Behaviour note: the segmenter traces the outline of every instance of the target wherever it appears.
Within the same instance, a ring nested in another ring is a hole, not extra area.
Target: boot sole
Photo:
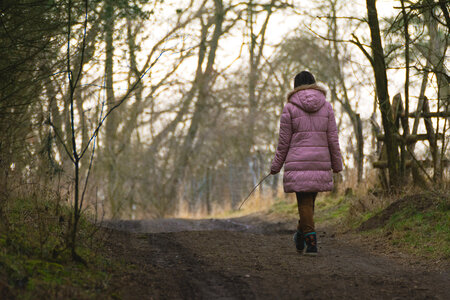
[[[305,256],[309,256],[314,257],[318,255],[317,252],[313,253],[309,252],[305,252],[304,254]]]

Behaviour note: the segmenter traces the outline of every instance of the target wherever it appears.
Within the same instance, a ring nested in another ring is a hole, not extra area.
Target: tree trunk
[[[107,199],[111,206],[112,214],[115,215],[119,210],[117,201],[118,195],[115,194],[116,186],[115,156],[115,149],[117,129],[117,118],[116,113],[112,113],[106,121],[105,128],[104,150],[103,157],[105,161],[107,180]],[[115,5],[113,0],[105,0],[105,16],[104,20],[105,40],[105,46],[106,50],[105,59],[105,77],[106,99],[106,107],[110,110],[115,104],[115,98],[113,77],[114,71],[114,64],[113,60],[114,54],[114,38],[115,14],[114,9]]]
[[[265,36],[268,24],[269,21],[273,12],[272,7],[275,1],[273,0],[267,5],[265,9],[267,12],[263,23],[258,33],[255,33],[255,15],[254,6],[257,5],[254,1],[249,0],[247,6],[248,15],[247,24],[250,30],[249,53],[249,64],[248,87],[248,103],[249,107],[247,120],[246,144],[243,152],[244,154],[242,158],[244,163],[253,160],[252,148],[255,140],[255,129],[257,118],[258,103],[257,92],[257,86],[259,81],[260,67],[262,57],[265,44]]]
[[[385,134],[385,143],[387,150],[387,156],[389,175],[389,188],[398,188],[401,181],[399,175],[399,157],[398,144],[395,135],[397,131],[392,117],[388,91],[388,83],[383,49],[382,45],[379,25],[376,6],[376,0],[366,0],[368,15],[368,20],[371,36],[371,45],[373,57],[372,65],[374,70],[375,80],[379,106],[382,116],[382,122]]]
[[[400,117],[402,121],[403,133],[403,141],[406,141],[406,138],[409,133],[409,121],[408,117],[409,111],[409,86],[410,68],[409,55],[410,43],[409,28],[408,30],[409,22],[409,16],[406,12],[404,2],[404,0],[401,0],[402,12],[404,23],[405,50],[405,64],[406,62],[404,96],[405,96],[404,103],[404,108],[403,115]],[[406,150],[411,150],[409,144],[401,144],[401,163],[400,170],[402,179],[406,182],[409,176],[409,170],[406,169],[406,160],[410,158]]]
[[[436,77],[438,88],[438,96],[437,111],[440,112],[442,107],[446,112],[449,108],[449,83],[447,77],[445,64],[446,60],[446,55],[448,44],[445,35],[440,34],[437,21],[434,16],[431,7],[425,14],[426,19],[425,20],[429,31],[430,39],[430,54],[428,58],[433,68],[432,69]],[[437,148],[437,152],[435,155],[436,160],[433,179],[439,184],[441,184],[443,171],[442,171],[441,156]],[[439,130],[439,118],[436,132],[437,134]],[[429,2],[434,4],[434,1],[426,0]],[[447,123],[450,119],[447,116]],[[436,141],[435,147],[438,148]],[[444,147],[444,143],[442,143],[442,147]]]
[[[196,137],[207,108],[207,103],[209,95],[210,83],[213,78],[213,69],[219,40],[223,33],[222,26],[224,19],[224,12],[222,0],[215,0],[215,15],[214,30],[209,45],[209,49],[207,62],[204,72],[201,71],[202,67],[201,62],[198,66],[199,70],[200,70],[198,79],[193,84],[197,85],[198,93],[198,97],[194,107],[194,111],[188,131],[181,146],[180,155],[175,164],[175,169],[172,175],[166,185],[167,190],[166,194],[169,202],[173,202],[176,194],[176,186],[181,182],[185,175],[186,169],[188,167],[189,159],[193,152],[195,139]],[[206,45],[202,45],[199,50],[199,61],[202,60],[206,52]],[[206,43],[207,25],[203,25],[202,32],[202,37],[203,43]]]
[[[357,167],[357,184],[361,183],[363,175],[364,147],[363,129],[359,114],[354,111],[349,100],[347,88],[342,70],[340,52],[338,46],[338,37],[337,30],[338,32],[336,12],[336,1],[330,1],[332,13],[331,23],[329,27],[331,31],[332,49],[332,55],[335,66],[335,72],[337,77],[338,83],[333,82],[332,95],[335,99],[339,101],[342,107],[349,117],[351,121],[355,135],[357,147],[357,151],[353,153],[354,158],[354,162]],[[337,84],[342,91],[342,97],[339,97],[337,93]]]
[[[427,117],[423,117],[427,133],[429,143],[430,147],[430,151],[432,156],[433,164],[433,171],[434,169],[433,179],[435,182],[439,181],[441,177],[440,168],[440,155],[437,143],[437,139],[436,136],[431,119],[431,118]],[[428,100],[425,96],[423,104],[423,112],[425,113],[430,113]]]
[[[360,118],[360,114],[356,114],[357,132],[356,131],[357,147],[357,181],[359,185],[362,181],[363,174],[364,156],[364,151],[363,149],[364,145],[364,141],[362,123]]]

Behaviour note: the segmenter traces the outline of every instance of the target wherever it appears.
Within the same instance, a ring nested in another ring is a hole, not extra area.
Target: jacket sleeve
[[[292,135],[292,129],[291,118],[290,113],[288,109],[288,104],[286,104],[282,112],[280,122],[279,140],[274,159],[273,159],[271,167],[271,172],[274,174],[279,173],[285,161],[288,152],[291,139]]]
[[[330,152],[331,164],[333,172],[337,173],[343,170],[341,153],[339,143],[338,132],[334,112],[330,104],[328,104],[329,106],[328,120],[327,137],[329,150]]]

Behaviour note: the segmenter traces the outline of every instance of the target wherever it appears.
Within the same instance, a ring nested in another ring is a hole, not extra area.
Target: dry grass
[[[195,211],[191,210],[186,202],[180,201],[177,212],[172,217],[194,219],[209,218],[223,218],[238,217],[258,212],[265,211],[271,208],[275,203],[281,199],[295,199],[295,194],[285,194],[280,186],[276,195],[272,195],[272,190],[267,188],[262,192],[258,189],[247,199],[240,210],[237,209],[247,195],[240,199],[240,202],[233,207],[231,198],[224,199],[220,202],[213,202],[211,205],[211,210],[209,214],[206,205],[196,207]]]

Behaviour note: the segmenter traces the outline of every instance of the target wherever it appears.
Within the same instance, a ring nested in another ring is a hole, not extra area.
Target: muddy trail
[[[120,221],[106,223],[110,237],[107,242],[110,254],[128,266],[125,270],[112,275],[110,294],[123,299],[450,299],[450,270],[446,267],[438,269],[427,267],[426,263],[413,265],[391,256],[377,254],[376,248],[359,242],[348,235],[337,235],[329,228],[318,229],[319,255],[315,257],[303,256],[295,251],[292,238],[294,222],[278,222],[266,219],[260,215],[251,215],[245,217],[230,219],[183,220],[177,219],[138,221]]]

